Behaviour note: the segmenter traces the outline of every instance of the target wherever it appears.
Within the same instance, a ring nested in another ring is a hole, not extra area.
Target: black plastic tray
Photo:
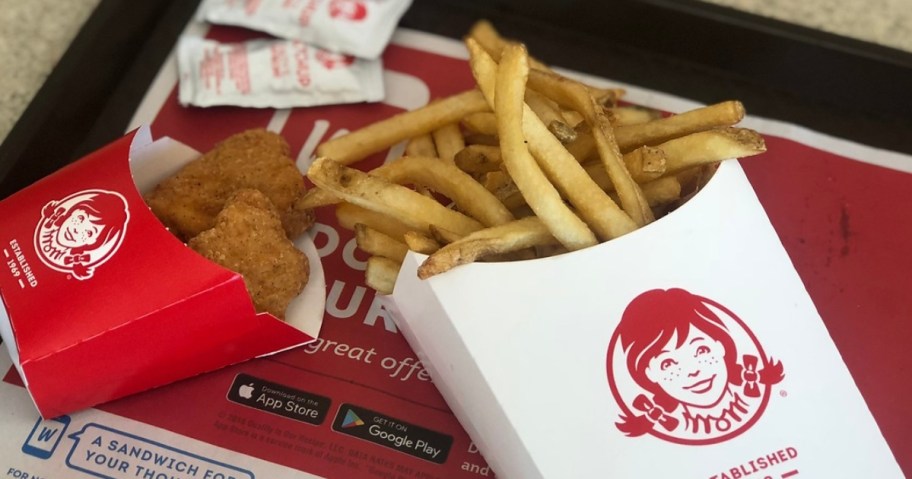
[[[912,96],[907,91],[912,82],[912,54],[832,35],[696,1],[659,0],[645,1],[447,0],[417,0],[402,21],[402,26],[460,38],[477,18],[490,18],[505,35],[522,38],[539,57],[550,63],[709,103],[730,98],[742,99],[752,114],[789,121],[826,133],[883,148],[912,153]],[[18,190],[122,134],[141,99],[199,1],[181,0],[146,1],[103,0],[0,148],[0,199]]]

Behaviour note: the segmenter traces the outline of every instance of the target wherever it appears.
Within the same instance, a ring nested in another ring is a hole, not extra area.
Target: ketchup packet
[[[334,52],[350,54],[363,58],[373,59],[378,58],[386,46],[400,18],[411,4],[411,0],[204,0],[197,14],[198,20],[212,23],[238,26],[268,33],[278,37],[310,43]]]
[[[178,60],[180,75],[179,100],[181,104],[198,106],[231,105],[247,107],[278,108],[302,107],[320,105],[381,101],[384,96],[384,91],[381,61],[360,59],[319,49],[299,41],[279,40],[257,40],[240,43],[225,44],[199,38],[183,38],[178,46]]]

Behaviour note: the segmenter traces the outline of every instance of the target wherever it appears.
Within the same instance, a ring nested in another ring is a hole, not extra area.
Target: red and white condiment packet
[[[381,60],[365,60],[316,48],[300,41],[278,40],[256,40],[240,43],[223,44],[214,41],[191,37],[182,39],[178,47],[178,60],[180,75],[179,101],[183,105],[207,106],[224,105],[267,108],[283,108],[379,101],[385,96]]]
[[[411,0],[204,0],[197,13],[198,20],[212,23],[239,26],[268,33],[278,37],[307,42],[332,51],[370,59],[378,58],[385,48],[400,18],[411,4]]]

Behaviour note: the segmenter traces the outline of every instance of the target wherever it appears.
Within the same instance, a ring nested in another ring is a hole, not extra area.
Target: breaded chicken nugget
[[[260,191],[249,189],[238,190],[227,202],[223,210],[217,215],[214,227],[203,232],[191,239],[188,244],[191,248],[219,265],[241,274],[258,312],[268,312],[283,320],[288,303],[303,290],[309,278],[309,263],[307,257],[293,245],[284,233],[281,222],[270,200]]]
[[[219,143],[215,148],[188,164],[174,175],[156,186],[145,198],[152,211],[176,236],[185,241],[210,228],[215,224],[215,218],[231,195],[240,189],[247,188],[259,190],[272,202],[279,214],[288,237],[295,238],[312,225],[314,219],[313,212],[295,207],[295,202],[306,192],[303,177],[290,156],[290,149],[286,141],[279,135],[260,128],[236,134]]]

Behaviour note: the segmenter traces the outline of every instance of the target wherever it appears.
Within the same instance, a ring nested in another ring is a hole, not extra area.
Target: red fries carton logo
[[[362,0],[332,0],[329,5],[329,9],[331,18],[348,20],[353,21],[361,21],[366,18],[368,12],[367,9],[367,5]]]
[[[700,445],[720,443],[737,436],[749,429],[762,415],[770,399],[772,387],[784,378],[783,365],[767,356],[754,334],[740,318],[719,303],[690,293],[682,289],[650,290],[637,296],[627,307],[611,340],[607,357],[608,380],[614,397],[622,411],[617,428],[628,436],[651,435],[677,444]]]
[[[92,277],[96,268],[111,258],[119,248],[125,235],[129,214],[127,203],[124,197],[118,193],[110,191],[93,189],[81,191],[57,201],[49,202],[42,211],[42,217],[35,230],[34,245],[40,260],[51,269],[70,274],[78,280],[84,280]]]

